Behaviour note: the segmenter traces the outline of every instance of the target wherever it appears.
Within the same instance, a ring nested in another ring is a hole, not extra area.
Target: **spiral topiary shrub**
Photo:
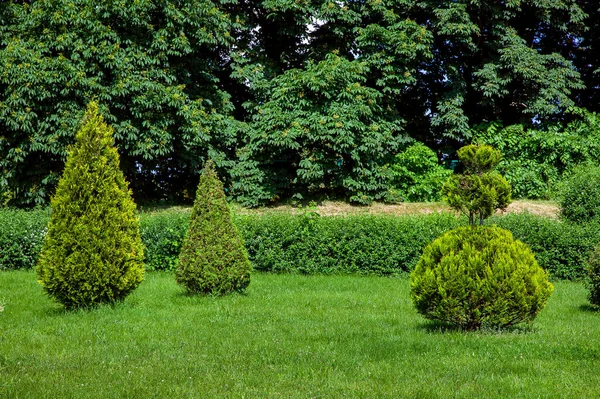
[[[218,178],[212,161],[208,161],[201,176],[195,201],[193,207],[188,230],[181,249],[176,274],[176,279],[178,283],[186,288],[189,293],[216,294],[225,294],[235,291],[242,291],[250,284],[251,265],[243,242],[233,222],[227,205],[222,183]]]
[[[479,224],[483,225],[485,219],[493,214],[496,209],[505,209],[511,201],[511,186],[503,176],[493,170],[501,159],[501,153],[490,146],[484,145],[469,145],[459,149],[457,153],[464,168],[464,173],[450,176],[442,188],[442,193],[445,199],[451,207],[467,216],[471,225]]]
[[[465,226],[449,231],[426,246],[422,256],[411,274],[411,287],[410,294],[417,311],[429,319],[441,321],[462,329],[473,330],[485,327],[506,327],[532,321],[545,305],[553,290],[547,274],[538,264],[528,246],[513,238],[509,231],[497,227]]]
[[[113,144],[112,129],[104,123],[102,116],[98,115],[98,105],[90,102],[80,131],[76,135],[76,143],[69,153],[64,171],[51,202],[51,216],[47,232],[36,268],[39,282],[47,293],[68,308],[90,307],[102,303],[110,303],[123,299],[140,284],[144,277],[143,254],[143,245],[140,238],[139,221],[130,190],[119,167],[119,155]]]
[[[573,175],[564,182],[559,198],[559,202],[561,217],[571,222],[578,223],[583,223],[600,220],[600,167],[594,166],[583,167],[577,168]]]

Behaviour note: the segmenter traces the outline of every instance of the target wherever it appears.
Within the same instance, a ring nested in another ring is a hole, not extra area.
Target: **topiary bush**
[[[189,293],[218,294],[224,294],[236,291],[242,291],[250,284],[251,265],[243,242],[232,220],[222,185],[215,172],[213,161],[208,161],[201,176],[194,205],[191,214],[189,227],[183,243],[177,266],[176,277],[177,282],[186,288]]]
[[[559,197],[559,201],[561,217],[569,221],[577,223],[585,223],[600,219],[600,167],[594,166],[583,167],[577,168],[573,175],[564,182]]]
[[[417,311],[429,319],[441,321],[462,329],[471,330],[487,327],[509,327],[525,322],[531,322],[545,305],[553,290],[547,274],[538,264],[528,246],[513,238],[509,231],[493,226],[465,226],[449,231],[425,247],[423,254],[411,275],[410,294]]]
[[[38,280],[47,293],[68,308],[90,307],[102,303],[110,303],[123,299],[140,284],[144,277],[143,247],[139,231],[139,222],[131,193],[119,167],[119,155],[113,144],[113,132],[98,113],[98,104],[91,102],[86,112],[82,127],[76,135],[76,143],[69,152],[65,168],[51,203],[51,217],[37,267]]]
[[[493,214],[496,209],[505,209],[511,201],[511,189],[510,185],[503,176],[493,171],[501,159],[501,153],[488,145],[469,145],[458,150],[458,156],[464,168],[464,174],[451,175],[442,188],[442,192],[446,200],[451,207],[464,214],[469,218],[469,224],[473,225],[477,222],[482,226],[485,219]]]

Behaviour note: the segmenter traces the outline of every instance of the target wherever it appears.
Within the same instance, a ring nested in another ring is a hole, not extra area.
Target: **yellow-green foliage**
[[[186,288],[190,293],[221,294],[244,290],[250,283],[251,266],[243,241],[232,221],[230,211],[227,205],[222,183],[217,177],[212,161],[208,161],[201,176],[191,216],[189,227],[180,253],[176,275],[177,282]]]
[[[98,105],[92,101],[88,107],[81,129],[76,136],[76,143],[69,152],[64,172],[51,203],[51,218],[37,267],[38,278],[45,291],[68,308],[89,307],[97,304],[121,300],[140,284],[144,277],[143,248],[139,231],[139,221],[131,193],[119,167],[119,155],[113,144],[113,132],[98,113]]]
[[[469,224],[474,225],[477,221],[483,226],[484,219],[492,215],[496,209],[505,209],[511,201],[511,187],[505,178],[496,172],[492,171],[497,165],[501,158],[501,153],[488,145],[470,145],[462,148],[457,152],[465,170],[465,174],[451,175],[442,188],[442,193],[451,207],[465,214],[469,219]]]
[[[437,320],[470,330],[485,327],[505,327],[532,321],[545,305],[553,290],[547,274],[538,264],[528,246],[513,238],[509,231],[497,227],[465,226],[450,231],[435,240],[425,248],[423,254],[411,275],[411,297],[417,310],[428,319]]]

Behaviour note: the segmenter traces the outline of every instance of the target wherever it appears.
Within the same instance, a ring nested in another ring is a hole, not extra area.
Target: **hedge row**
[[[389,275],[412,271],[424,246],[442,233],[466,222],[449,214],[394,217],[390,216],[367,216],[321,217],[312,212],[299,216],[277,214],[269,215],[235,216],[234,220],[245,240],[250,258],[256,270],[272,272],[328,273],[347,273]],[[585,277],[585,263],[589,253],[600,240],[600,224],[575,225],[553,219],[527,214],[512,214],[490,218],[488,222],[512,231],[514,236],[531,246],[540,264],[556,278],[577,280]],[[0,269],[32,268],[39,252],[49,214],[46,210],[28,211],[0,210]],[[171,270],[175,268],[180,247],[187,228],[189,212],[178,209],[141,214],[141,234],[146,247],[146,266],[148,270]]]

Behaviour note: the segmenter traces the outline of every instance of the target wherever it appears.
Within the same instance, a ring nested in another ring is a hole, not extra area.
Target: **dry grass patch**
[[[374,203],[369,206],[357,206],[339,201],[325,201],[318,203],[315,207],[307,208],[281,204],[255,209],[247,209],[239,206],[235,206],[235,212],[238,214],[270,214],[274,213],[301,214],[310,209],[315,211],[324,216],[370,215],[404,215],[427,214],[447,212],[453,212],[451,208],[444,202],[421,203],[408,203],[394,204]],[[557,217],[559,209],[557,203],[550,201],[515,200],[504,213],[515,213],[528,212],[536,215]]]

